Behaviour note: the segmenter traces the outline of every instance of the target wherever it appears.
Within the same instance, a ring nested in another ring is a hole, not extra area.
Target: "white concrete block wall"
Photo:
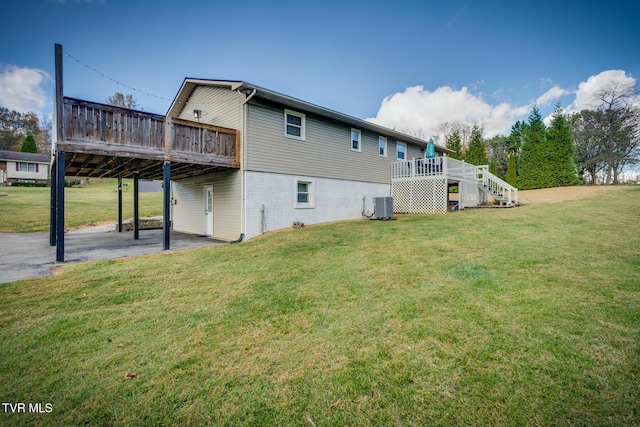
[[[291,227],[294,222],[301,222],[307,225],[342,220],[362,218],[363,202],[366,214],[373,214],[373,197],[385,197],[390,195],[390,184],[383,184],[283,174],[245,171],[245,232],[247,240],[265,232]],[[313,208],[296,208],[296,179],[312,183]],[[264,225],[262,211],[264,205]]]

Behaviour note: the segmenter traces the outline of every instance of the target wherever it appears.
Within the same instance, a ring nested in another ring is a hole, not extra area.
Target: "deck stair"
[[[392,163],[391,177],[392,185],[391,194],[394,199],[394,213],[446,213],[448,202],[448,186],[452,184],[458,184],[458,209],[481,207],[510,207],[519,206],[518,197],[518,189],[491,173],[487,165],[478,166],[447,157],[437,157],[433,158],[417,158]],[[491,198],[499,203],[489,204]]]
[[[489,170],[488,165],[477,166],[477,176],[478,188],[486,195],[490,196],[497,201],[499,201],[501,206],[519,206],[518,197],[518,190],[503,180],[493,174]]]

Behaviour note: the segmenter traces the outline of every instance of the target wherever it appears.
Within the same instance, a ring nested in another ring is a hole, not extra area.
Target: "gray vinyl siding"
[[[396,140],[387,136],[387,158],[378,155],[378,135],[361,128],[361,152],[351,151],[351,125],[335,122],[300,111],[295,111],[306,114],[306,136],[305,141],[284,137],[284,107],[250,103],[247,115],[247,141],[245,163],[245,170],[321,177],[390,184],[390,164],[396,161]],[[419,157],[423,155],[418,147],[408,144],[407,158]]]
[[[201,110],[204,116],[199,120],[202,123],[239,130],[242,128],[242,103],[244,96],[234,91],[224,88],[198,86],[191,95],[188,102],[182,110],[179,117],[180,119],[196,121],[193,115],[193,110]]]
[[[222,172],[174,182],[173,187],[173,196],[177,203],[173,207],[173,226],[175,230],[198,234],[204,234],[204,211],[203,188],[208,185],[213,185],[214,204],[213,221],[213,237],[224,240],[234,240],[238,238],[241,232],[242,220],[241,203],[242,199],[241,188],[241,174],[239,170]]]

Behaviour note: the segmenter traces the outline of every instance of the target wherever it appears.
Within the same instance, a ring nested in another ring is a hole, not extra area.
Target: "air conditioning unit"
[[[381,220],[385,220],[396,219],[393,216],[393,197],[377,197],[373,199],[374,203],[374,214],[373,219]]]

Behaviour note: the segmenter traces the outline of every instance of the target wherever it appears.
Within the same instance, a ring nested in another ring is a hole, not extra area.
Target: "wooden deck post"
[[[170,211],[171,183],[170,179],[171,171],[171,161],[165,161],[163,168],[163,179],[164,177],[163,186],[163,231],[164,237],[163,241],[164,243],[163,247],[165,251],[170,249]]]
[[[134,213],[133,223],[134,235],[134,239],[137,240],[139,239],[139,172],[133,172],[134,202],[134,207],[133,205]]]

